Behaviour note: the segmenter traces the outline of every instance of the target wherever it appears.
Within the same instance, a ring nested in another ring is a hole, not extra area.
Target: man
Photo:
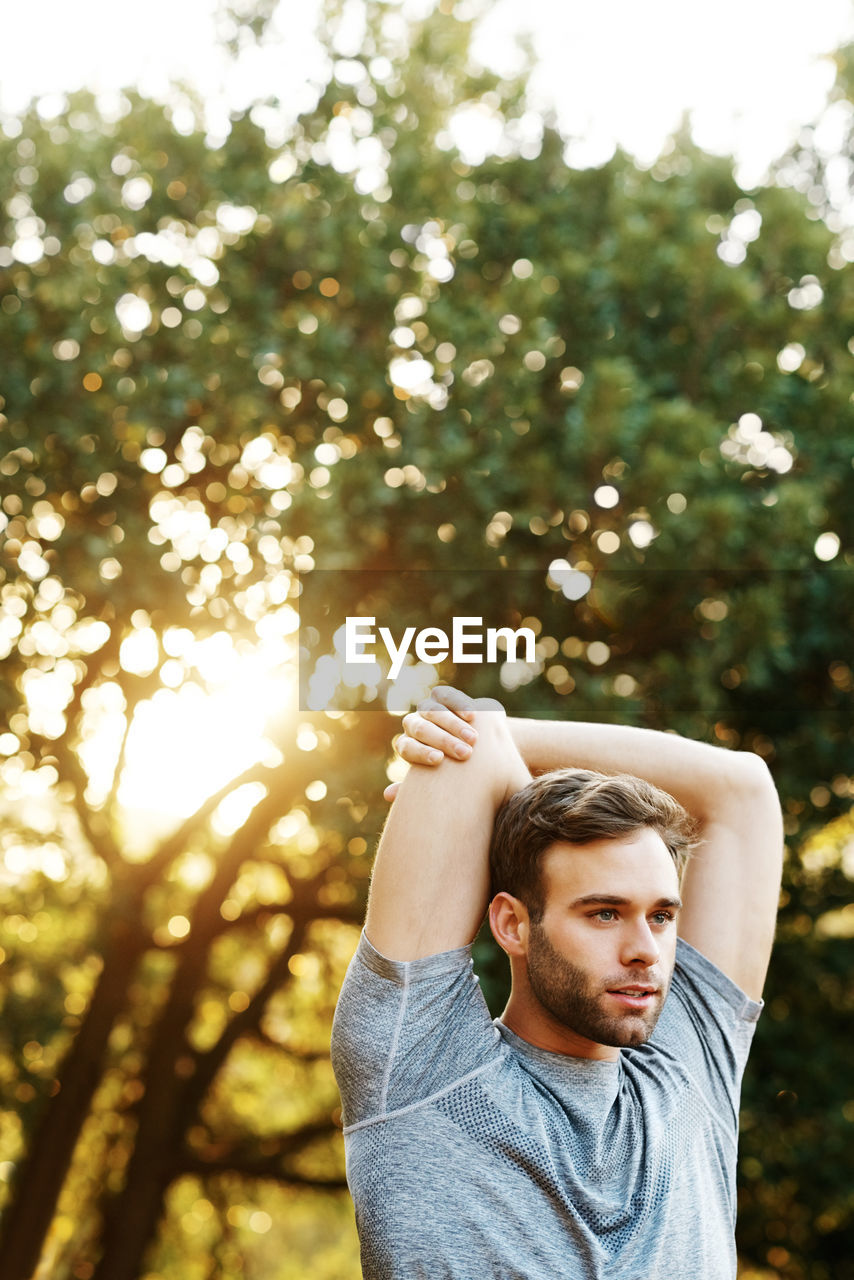
[[[756,1020],[773,936],[781,870],[782,828],[776,793],[760,757],[716,748],[670,734],[619,726],[506,719],[498,704],[475,704],[455,690],[440,688],[405,723],[398,751],[413,766],[399,788],[378,849],[364,934],[342,989],[333,1032],[333,1062],[342,1096],[348,1171],[367,1280],[510,1280],[733,1280],[736,1149],[740,1082]],[[471,969],[470,947],[491,892],[490,926],[510,960],[513,990],[502,1018],[492,1024]],[[697,845],[680,881],[678,866],[692,842]]]

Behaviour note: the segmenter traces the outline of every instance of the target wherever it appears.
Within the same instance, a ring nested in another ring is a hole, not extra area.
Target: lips
[[[629,1011],[639,1011],[649,1009],[658,993],[658,988],[642,985],[633,985],[609,990],[607,994],[623,1008]]]

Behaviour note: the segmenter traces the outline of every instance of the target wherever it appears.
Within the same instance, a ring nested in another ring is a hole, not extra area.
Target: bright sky
[[[827,54],[854,35],[854,11],[849,0],[775,0],[642,0],[493,0],[476,49],[484,61],[502,70],[514,66],[512,34],[528,26],[540,61],[530,87],[537,104],[554,103],[563,128],[578,139],[569,153],[572,164],[603,163],[616,142],[650,162],[685,110],[691,110],[696,141],[709,149],[738,156],[742,182],[758,181],[766,165],[820,112],[833,76]],[[324,59],[311,37],[320,0],[281,0],[276,17],[276,37],[268,49],[251,51],[235,69],[215,47],[213,15],[217,0],[147,0],[145,5],[116,4],[114,0],[22,0],[5,6],[0,25],[4,58],[0,106],[14,113],[33,95],[54,95],[85,85],[105,91],[134,83],[151,95],[166,96],[170,79],[182,79],[196,86],[209,102],[245,106],[255,97],[277,92],[297,106],[311,75],[322,75]],[[360,0],[346,0],[338,53],[352,57],[359,51]],[[389,0],[388,10],[423,11],[431,0]]]

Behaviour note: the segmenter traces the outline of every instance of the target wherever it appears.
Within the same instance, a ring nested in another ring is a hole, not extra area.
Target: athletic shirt
[[[761,1003],[754,1002],[699,952],[680,940],[672,985],[653,1036],[642,1046],[622,1049],[616,1061],[581,1059],[537,1049],[489,1017],[467,947],[408,962],[395,962],[379,954],[363,934],[342,988],[333,1026],[332,1060],[342,1099],[348,1184],[354,1200],[365,1280],[734,1280],[735,1176],[740,1082]]]

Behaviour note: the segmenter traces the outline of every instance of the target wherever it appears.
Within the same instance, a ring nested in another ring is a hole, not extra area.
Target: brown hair
[[[609,775],[581,769],[561,769],[541,775],[512,796],[499,811],[494,826],[490,851],[491,896],[505,890],[527,906],[532,922],[540,921],[545,907],[540,867],[542,855],[555,843],[562,842],[576,845],[633,834],[646,827],[659,833],[680,873],[696,840],[697,826],[688,813],[666,792],[644,780],[628,774]]]

